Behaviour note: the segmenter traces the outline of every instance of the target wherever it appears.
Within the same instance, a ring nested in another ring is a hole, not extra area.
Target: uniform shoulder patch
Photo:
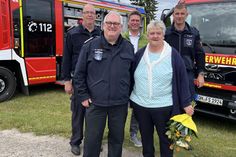
[[[72,26],[70,27],[65,31],[69,31],[75,28],[75,26]]]
[[[91,37],[85,41],[84,44],[89,42],[90,41],[91,41],[97,37]]]

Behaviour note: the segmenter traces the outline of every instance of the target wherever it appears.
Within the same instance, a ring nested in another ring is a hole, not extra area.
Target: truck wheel
[[[14,95],[16,88],[16,79],[14,75],[9,69],[2,67],[0,67],[0,102],[2,102],[9,99]]]

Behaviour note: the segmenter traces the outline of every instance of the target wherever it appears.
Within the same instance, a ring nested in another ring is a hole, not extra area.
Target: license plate
[[[201,95],[197,95],[196,100],[204,103],[209,103],[209,104],[222,106],[223,104],[223,99],[220,99],[212,97],[205,96]]]

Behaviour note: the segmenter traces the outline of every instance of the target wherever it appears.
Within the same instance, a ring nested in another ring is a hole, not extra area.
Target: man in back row
[[[128,16],[128,31],[123,34],[123,37],[131,42],[134,47],[134,52],[135,54],[138,50],[139,49],[143,47],[147,44],[147,40],[145,35],[141,33],[140,29],[141,25],[141,18],[142,20],[141,14],[137,11],[132,11]],[[137,147],[142,147],[142,142],[138,139],[137,135],[139,128],[139,126],[134,114],[133,110],[131,114],[130,129],[130,139],[134,144]]]
[[[165,39],[172,47],[176,48],[181,55],[184,61],[187,70],[189,81],[189,86],[192,99],[194,99],[195,90],[194,82],[195,74],[197,78],[196,80],[196,84],[198,88],[202,87],[204,84],[204,80],[205,58],[205,54],[203,49],[201,43],[199,32],[195,27],[192,27],[186,22],[185,21],[188,15],[187,9],[185,5],[186,4],[180,3],[175,6],[173,14],[173,20],[174,22],[171,27],[170,27],[166,30]]]
[[[94,6],[88,4],[84,6],[82,14],[83,15],[83,19],[82,24],[76,27],[69,30],[66,37],[65,48],[63,58],[63,75],[65,83],[65,92],[68,94],[72,95],[71,97],[71,101],[72,123],[72,135],[70,141],[71,148],[71,152],[75,155],[80,155],[80,145],[82,141],[83,137],[83,129],[85,109],[78,100],[77,90],[74,86],[74,82],[72,80],[74,73],[75,68],[80,52],[81,48],[86,40],[87,40],[92,37],[99,36],[101,31],[100,28],[96,27],[95,28],[95,24],[96,14]]]

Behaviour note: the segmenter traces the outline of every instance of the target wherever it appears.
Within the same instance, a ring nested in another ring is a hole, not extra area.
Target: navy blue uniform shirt
[[[175,29],[174,24],[168,28],[167,29],[165,35],[165,41],[166,41],[179,52],[183,59],[187,70],[189,72],[195,72],[195,74],[199,74],[199,73],[204,71],[205,65],[205,54],[200,41],[200,37],[199,32],[195,27],[191,27],[188,23],[185,22],[185,26],[184,31],[180,32]]]
[[[85,27],[84,29],[83,25],[76,26],[78,27],[73,28],[67,32],[66,38],[64,46],[65,47],[64,50],[62,68],[62,75],[64,80],[67,81],[72,79],[72,75],[74,74],[74,70],[80,53],[80,51],[85,41],[92,37],[99,36],[100,36],[101,32],[100,28],[96,27],[95,28],[92,32],[89,32]]]
[[[127,105],[129,100],[130,87],[131,81],[131,66],[134,59],[134,50],[133,46],[130,42],[126,40],[120,35],[116,43],[117,44],[112,45],[108,43],[103,34],[101,36],[93,39],[84,45],[81,50],[81,54],[79,57],[78,63],[75,70],[75,75],[73,79],[76,89],[78,89],[78,96],[80,103],[90,98],[94,105],[106,107],[110,106],[119,105]]]

